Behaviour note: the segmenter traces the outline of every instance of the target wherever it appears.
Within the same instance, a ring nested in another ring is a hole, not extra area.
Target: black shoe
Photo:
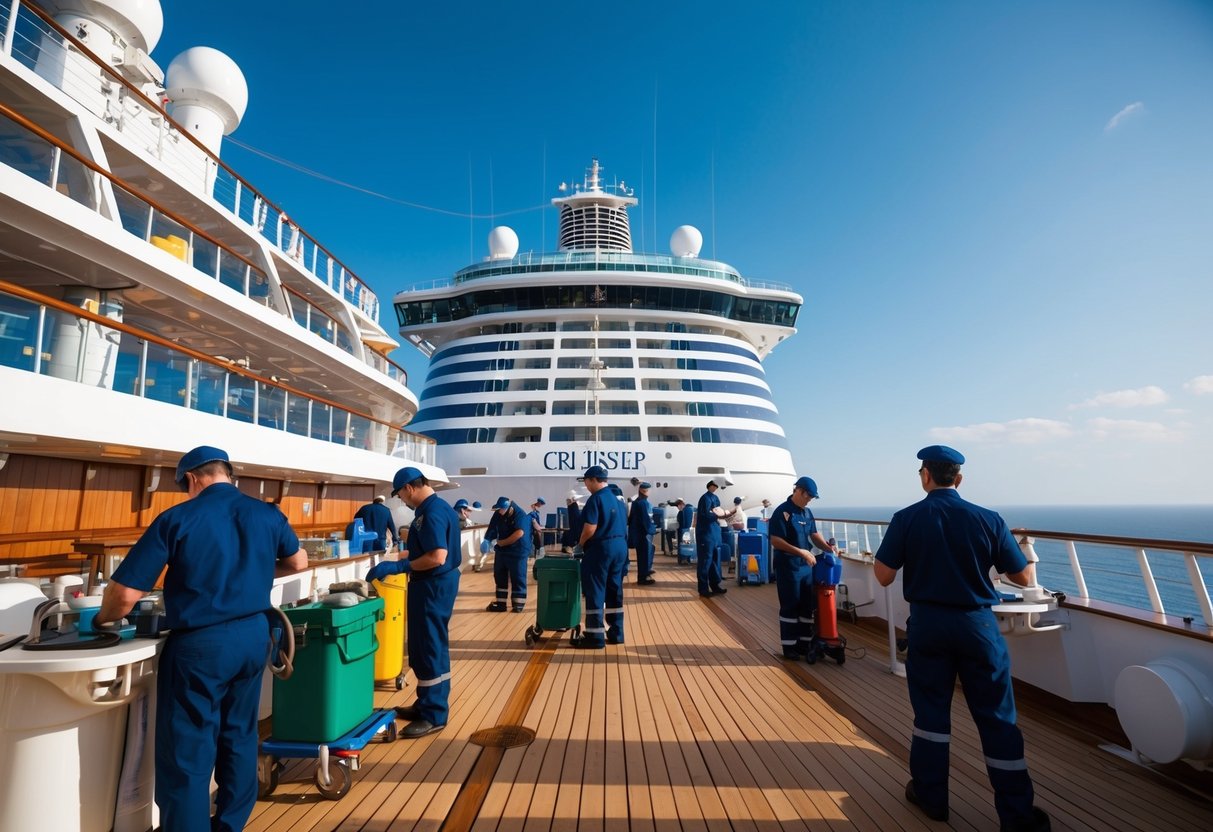
[[[521,613],[525,611],[525,607],[521,606],[514,606],[511,610],[512,613]]]
[[[783,658],[794,661],[802,659],[805,656],[802,652],[794,650],[785,650],[781,653]]]
[[[416,704],[404,706],[398,706],[394,709],[398,718],[407,721],[414,721],[420,719],[420,715]]]
[[[605,649],[605,643],[592,642],[583,637],[583,638],[575,642],[572,642],[572,646],[577,649]]]
[[[919,807],[922,812],[931,820],[941,822],[947,822],[949,815],[949,811],[947,807],[929,807],[920,803],[915,789],[913,780],[912,779],[906,783],[905,792],[905,796],[908,802]]]
[[[490,603],[486,608],[486,611],[491,612],[505,612],[507,608],[504,602],[495,601]]]
[[[618,645],[624,643],[624,639],[620,637],[608,636],[606,640],[608,644],[613,645]]]
[[[1000,825],[1001,832],[1051,832],[1051,822],[1049,817],[1041,808],[1033,806],[1031,813],[1028,817],[1005,822]]]
[[[436,725],[424,719],[418,719],[408,723],[400,732],[401,737],[410,739],[417,738],[442,730],[446,725]]]
[[[708,592],[700,592],[698,593],[700,597],[707,598],[711,597],[715,594],[710,591]]]
[[[658,583],[653,577],[648,577],[637,581],[638,584],[643,585],[652,585]]]
[[[721,595],[726,594],[728,590],[722,586],[716,586],[711,589],[710,592],[713,595]]]

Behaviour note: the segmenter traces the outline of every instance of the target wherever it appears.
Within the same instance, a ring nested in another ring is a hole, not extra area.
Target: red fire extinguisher
[[[831,657],[840,665],[845,662],[845,651],[846,639],[838,634],[836,600],[835,595],[841,576],[841,564],[832,553],[827,552],[818,556],[813,571],[816,600],[816,631],[806,657],[808,663],[814,663],[822,654]]]

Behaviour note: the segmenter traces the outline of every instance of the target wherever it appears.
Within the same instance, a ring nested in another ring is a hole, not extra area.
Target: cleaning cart
[[[374,656],[378,644],[374,625],[384,617],[384,599],[370,598],[345,606],[324,602],[310,603],[283,611],[291,626],[295,654],[289,675],[274,678],[272,736],[261,743],[258,761],[259,796],[265,797],[276,789],[283,758],[316,758],[314,781],[318,791],[324,798],[337,800],[349,791],[352,781],[352,772],[358,770],[360,752],[376,735],[388,743],[396,739],[395,710],[373,708],[374,680]]]
[[[550,554],[536,561],[538,589],[536,624],[526,630],[524,638],[528,647],[533,645],[536,638],[548,630],[561,631],[572,629],[574,639],[579,638],[581,633],[581,614],[580,560],[570,556]]]

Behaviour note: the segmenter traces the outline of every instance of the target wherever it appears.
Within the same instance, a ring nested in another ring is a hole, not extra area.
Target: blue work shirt
[[[382,503],[372,503],[363,506],[354,514],[355,519],[362,519],[364,528],[377,534],[373,549],[378,550],[386,549],[386,535],[389,530],[395,539],[397,532],[391,510]]]
[[[768,531],[769,537],[779,537],[795,547],[808,550],[812,548],[811,534],[818,531],[813,514],[807,507],[800,508],[790,499],[777,507],[769,522]]]
[[[877,560],[894,570],[903,568],[903,597],[911,603],[922,602],[961,607],[988,606],[1000,601],[989,574],[992,565],[1002,574],[1021,572],[1028,563],[1000,514],[964,500],[954,488],[940,488],[929,492],[923,500],[899,511],[892,518],[876,556]]]
[[[410,580],[428,580],[459,569],[461,562],[461,521],[454,509],[436,494],[431,494],[415,510],[414,517],[410,525],[407,540],[408,558],[410,562],[435,549],[447,549],[446,563],[433,569],[410,571]]]
[[[678,511],[677,520],[679,533],[690,529],[692,524],[695,510],[692,506],[684,504],[683,508]]]
[[[300,548],[297,536],[278,507],[243,494],[230,482],[215,482],[185,502],[164,511],[156,517],[113,574],[113,580],[136,590],[151,591],[165,566],[169,567],[164,579],[165,626],[172,630],[190,630],[236,619],[269,609],[276,562],[296,554]]]
[[[638,497],[633,502],[628,517],[628,545],[633,548],[637,547],[646,541],[648,537],[654,533],[656,529],[649,500],[644,497]]]
[[[609,554],[611,546],[608,541],[617,540],[624,541],[627,533],[627,515],[623,505],[608,489],[604,487],[590,496],[582,513],[582,524],[596,526],[593,536],[587,541],[584,547],[586,555]],[[626,543],[621,544],[626,556]]]
[[[718,517],[712,511],[720,505],[720,501],[714,492],[708,490],[701,496],[696,510],[695,521],[697,536],[699,541],[712,540],[719,543],[722,538]]]
[[[510,536],[515,530],[522,530],[523,534],[519,539],[507,545],[498,544],[496,552],[502,556],[520,558],[528,557],[532,550],[531,532],[532,528],[530,515],[523,512],[516,503],[511,502],[510,507],[503,513],[495,511],[488,525],[485,538],[498,541]]]

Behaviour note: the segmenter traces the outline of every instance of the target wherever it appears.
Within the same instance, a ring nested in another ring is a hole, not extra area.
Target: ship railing
[[[100,214],[103,196],[97,176],[109,181],[123,230],[175,256],[199,272],[279,313],[288,314],[298,325],[353,356],[359,357],[349,330],[299,292],[286,285],[281,286],[291,298],[289,303],[275,304],[270,295],[270,282],[265,272],[249,258],[173,212],[168,211],[129,184],[100,167],[23,116],[0,103],[0,147],[10,151],[0,155],[1,162]],[[372,350],[365,350],[364,362],[403,385],[408,384],[406,371]]]
[[[1181,627],[1201,618],[1206,628],[1213,628],[1213,607],[1208,586],[1213,582],[1213,543],[1112,536],[1018,528],[1011,531],[1025,553],[1032,551],[1038,557],[1037,580],[1040,585],[1066,594],[1067,598],[1098,602],[1175,617]],[[888,522],[816,517],[819,530],[826,538],[833,537],[847,556],[868,561],[878,549]]]
[[[167,114],[163,86],[150,78],[139,87],[92,53],[42,9],[19,0],[0,0],[0,28],[4,51],[130,139],[130,143],[161,161],[183,181],[189,182],[247,224],[296,264],[297,268],[378,323],[379,301],[373,290],[279,208]],[[63,53],[47,59],[54,49]]]
[[[430,465],[436,465],[435,441],[271,377],[264,377],[234,362],[202,354],[162,337],[108,317],[0,280],[0,366],[129,394],[244,423],[382,454],[402,456]],[[77,334],[60,340],[65,331]]]

